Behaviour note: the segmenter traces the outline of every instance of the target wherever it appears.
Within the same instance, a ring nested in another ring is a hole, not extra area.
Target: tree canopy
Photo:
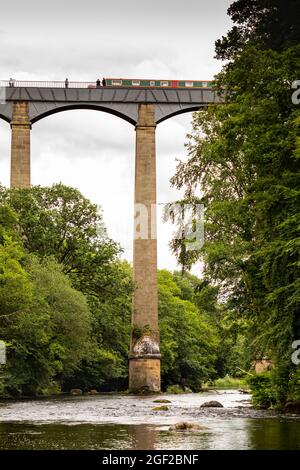
[[[261,49],[281,51],[288,48],[299,44],[300,40],[300,6],[298,0],[237,0],[232,3],[228,9],[228,14],[234,23],[233,27],[229,31],[226,35],[216,41],[216,57],[220,59],[232,60],[244,50],[245,46],[249,44]]]
[[[0,337],[7,343],[8,362],[0,379],[1,393],[5,395],[31,395],[55,393],[73,388],[105,390],[126,389],[128,380],[128,359],[131,325],[131,298],[134,287],[131,266],[120,258],[121,248],[107,236],[101,214],[96,207],[76,190],[59,184],[49,188],[35,187],[27,189],[0,190]],[[214,377],[219,345],[218,332],[215,325],[206,318],[196,296],[197,278],[180,276],[163,270],[159,275],[159,315],[160,319],[163,362],[162,376],[164,386],[177,383],[185,384],[197,388],[202,382]]]
[[[192,133],[188,137],[188,161],[179,164],[172,181],[175,186],[186,190],[183,202],[202,203],[205,207],[205,243],[201,252],[185,252],[185,242],[173,240],[172,246],[179,260],[189,268],[198,258],[204,262],[204,274],[210,283],[218,287],[220,300],[230,312],[246,340],[245,352],[252,350],[252,359],[268,356],[276,366],[274,373],[274,395],[279,405],[289,398],[289,387],[297,370],[290,357],[292,341],[299,338],[299,220],[299,123],[300,109],[292,103],[292,82],[300,76],[299,15],[294,16],[299,2],[269,2],[261,0],[246,2],[241,0],[232,4],[228,12],[236,24],[226,37],[216,43],[217,57],[231,60],[216,78],[216,82],[226,97],[224,104],[211,106],[194,114]]]

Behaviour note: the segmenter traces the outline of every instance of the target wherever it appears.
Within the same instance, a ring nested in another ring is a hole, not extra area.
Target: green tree
[[[240,318],[235,309],[226,302],[219,300],[219,289],[217,285],[212,285],[207,278],[200,279],[186,271],[183,276],[180,272],[174,272],[174,279],[181,291],[180,295],[184,300],[188,300],[196,306],[202,314],[205,322],[213,328],[218,337],[218,346],[216,350],[216,359],[214,365],[217,376],[222,378],[226,375],[236,376],[243,375],[242,370],[247,370],[251,364],[251,352],[247,346],[246,337],[248,326],[248,322],[244,317]]]
[[[25,249],[42,257],[53,256],[64,268],[64,272],[68,274],[78,289],[90,294],[100,295],[112,287],[114,272],[110,272],[112,260],[116,260],[121,250],[118,245],[109,238],[103,223],[102,216],[97,207],[87,199],[76,189],[60,184],[56,184],[48,188],[37,186],[27,189],[14,189],[8,190],[1,187],[0,196],[0,203],[7,205],[18,215],[18,230],[22,239]]]
[[[84,389],[95,389],[107,390],[126,389],[128,381],[128,358],[130,337],[131,319],[131,300],[133,288],[132,275],[132,270],[129,264],[124,261],[119,261],[114,263],[111,268],[113,273],[114,285],[105,291],[105,296],[93,296],[89,298],[89,302],[93,317],[92,324],[92,336],[94,344],[93,352],[81,365],[73,374],[65,377],[63,385],[66,390],[76,386],[80,386]]]
[[[21,263],[25,256],[25,254],[21,247],[17,242],[13,242],[9,237],[4,236],[4,238],[0,247],[0,320],[4,323],[9,323],[13,317],[21,311],[30,303],[33,295],[32,286],[28,277],[28,276]]]
[[[18,238],[22,240],[26,251],[37,255],[35,264],[40,264],[40,271],[32,282],[40,286],[39,292],[45,291],[40,283],[45,282],[45,290],[50,290],[50,278],[43,269],[44,264],[59,263],[60,274],[56,273],[60,280],[56,289],[58,297],[55,301],[55,308],[49,318],[51,328],[55,328],[57,311],[59,321],[66,326],[72,314],[72,310],[76,311],[76,301],[79,311],[83,301],[87,302],[91,315],[90,339],[84,339],[82,330],[86,327],[84,315],[78,315],[78,324],[73,324],[73,330],[79,341],[88,344],[92,342],[92,346],[83,354],[82,348],[73,341],[82,360],[76,361],[76,349],[73,354],[69,344],[73,342],[72,335],[50,339],[53,343],[52,348],[56,356],[56,380],[60,381],[63,389],[67,390],[72,386],[81,386],[85,388],[126,387],[130,327],[131,297],[133,286],[131,270],[128,264],[119,260],[120,247],[108,237],[100,214],[96,206],[81,195],[79,191],[59,184],[49,188],[35,187],[28,189],[19,189],[7,190],[1,187],[0,196],[1,207],[7,207],[16,213],[15,219],[10,221]],[[62,280],[64,275],[68,275],[69,290]],[[45,312],[48,308],[42,298],[40,308]],[[32,277],[36,271],[31,270],[31,265],[27,264],[26,268]],[[72,297],[72,302],[68,301],[68,296]]]
[[[165,270],[161,270],[158,275],[159,287],[159,320],[161,340],[162,368],[162,379],[164,388],[170,384],[174,384],[189,385],[197,389],[201,386],[201,383],[215,376],[215,363],[218,344],[218,338],[216,333],[212,326],[206,321],[204,316],[193,302],[183,299],[183,292],[176,282],[177,277]]]
[[[298,0],[237,0],[232,3],[228,9],[228,14],[235,23],[227,35],[216,41],[216,50],[217,58],[224,59],[233,59],[244,50],[245,46],[249,44],[262,49],[282,50],[299,44],[300,40],[300,6]]]
[[[23,274],[26,279],[26,292],[32,294],[17,299],[19,308],[14,310],[14,316],[0,318],[0,336],[8,342],[8,362],[5,367],[4,378],[5,392],[13,395],[20,394],[28,395],[46,393],[60,389],[60,375],[69,373],[78,367],[82,359],[88,355],[91,344],[90,336],[91,322],[89,309],[83,295],[72,288],[69,280],[62,272],[61,266],[52,260],[45,260],[41,262],[33,256],[27,257]]]
[[[290,359],[292,341],[299,337],[299,117],[299,109],[292,104],[292,82],[300,76],[299,45],[287,46],[298,42],[299,28],[295,30],[298,18],[289,16],[292,26],[274,39],[273,34],[287,19],[283,9],[287,3],[287,10],[293,2],[284,2],[236,1],[230,8],[234,21],[238,24],[224,40],[217,42],[217,52],[219,57],[232,60],[217,77],[217,83],[226,95],[225,103],[221,106],[212,106],[195,114],[187,148],[189,153],[188,161],[180,164],[172,181],[178,188],[185,188],[185,201],[193,203],[203,203],[205,207],[206,241],[202,251],[195,254],[189,259],[185,252],[185,243],[173,241],[173,249],[179,260],[184,261],[189,268],[196,259],[202,258],[206,278],[219,288],[220,299],[227,307],[224,312],[231,311],[239,333],[244,329],[247,333],[247,342],[252,351],[252,356],[269,355],[276,365],[274,384],[277,403],[281,404],[285,401],[296,370]],[[270,27],[270,20],[277,18],[275,28]]]

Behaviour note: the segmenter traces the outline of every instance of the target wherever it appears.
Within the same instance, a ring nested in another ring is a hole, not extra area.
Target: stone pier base
[[[160,392],[161,388],[160,377],[160,358],[135,358],[131,357],[129,360],[129,390],[133,393],[152,392],[156,393]]]

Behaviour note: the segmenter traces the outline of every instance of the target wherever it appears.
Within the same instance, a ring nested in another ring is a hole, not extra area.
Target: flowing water
[[[272,411],[257,411],[251,407],[250,396],[234,391],[213,391],[196,394],[172,395],[166,394],[159,398],[171,400],[168,411],[156,411],[151,409],[161,404],[152,402],[159,397],[140,397],[128,395],[113,394],[90,396],[62,397],[47,399],[0,402],[0,449],[145,449],[177,449],[196,450],[207,449],[300,449],[300,417],[292,415],[284,416]],[[178,432],[169,430],[171,425],[182,421],[203,425],[199,430]],[[201,403],[211,400],[218,400],[225,408],[200,408]]]

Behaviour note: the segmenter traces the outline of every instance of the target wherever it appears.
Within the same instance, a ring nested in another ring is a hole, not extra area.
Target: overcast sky
[[[54,0],[48,1],[17,1],[2,3],[0,10],[0,79],[52,80],[89,81],[104,77],[152,78],[167,79],[210,79],[221,69],[221,63],[214,59],[214,42],[228,31],[231,25],[225,11],[233,0],[153,0],[149,1],[125,0],[103,1],[87,0],[79,2]],[[135,131],[132,125],[112,115],[95,111],[77,110],[59,113],[44,119],[33,125],[32,134],[32,184],[49,185],[59,182],[76,187],[93,202],[102,205],[104,219],[111,237],[122,245],[125,257],[131,261],[132,257],[134,156]],[[157,128],[157,170],[158,204],[177,199],[181,194],[170,186],[169,180],[175,172],[176,158],[187,158],[184,146],[192,115],[188,113],[161,123]],[[173,229],[158,220],[158,263],[160,268],[175,269],[177,263],[167,247]],[[10,129],[7,123],[0,119],[0,180],[3,185],[9,186],[10,144]]]

